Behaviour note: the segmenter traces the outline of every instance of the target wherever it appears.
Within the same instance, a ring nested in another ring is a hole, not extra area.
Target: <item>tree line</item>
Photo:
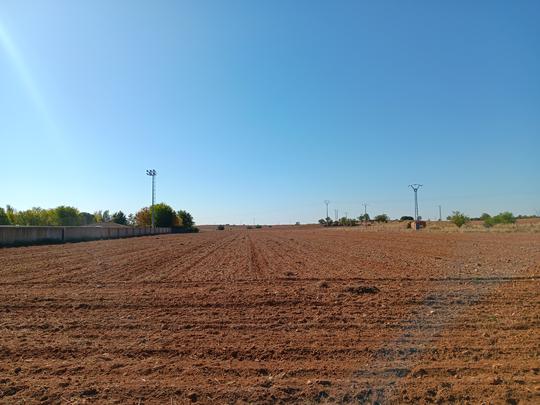
[[[459,211],[453,211],[451,215],[446,218],[459,227],[464,225],[472,220],[479,220],[483,221],[484,226],[488,228],[500,224],[511,224],[515,223],[517,219],[526,218],[537,218],[539,215],[534,215],[530,216],[522,215],[515,216],[513,213],[506,211],[493,216],[487,213],[483,213],[479,218],[472,218]],[[328,217],[319,220],[319,224],[325,226],[356,226],[362,223],[372,221],[367,213],[356,218],[351,218],[343,217],[338,220],[333,220]],[[385,223],[389,221],[390,217],[386,214],[380,214],[373,218],[373,222]],[[402,216],[399,221],[412,221],[415,219],[410,216]]]
[[[327,226],[357,226],[361,222],[370,222],[371,220],[369,214],[365,214],[361,215],[357,218],[349,218],[344,216],[338,220],[333,220],[329,217],[323,218],[318,221],[320,225]],[[390,217],[386,214],[380,214],[374,217],[373,221],[381,223],[385,223],[389,221]]]
[[[461,227],[472,220],[479,220],[483,221],[484,226],[488,228],[500,224],[514,224],[518,218],[527,218],[529,217],[520,215],[516,217],[513,213],[506,211],[493,216],[487,213],[483,213],[480,217],[476,218],[470,218],[465,214],[459,211],[453,211],[451,215],[446,218],[460,228]],[[531,218],[535,216],[530,216]]]
[[[25,210],[17,210],[8,204],[5,209],[0,206],[0,225],[39,226],[82,226],[103,223],[115,223],[120,225],[135,226],[151,226],[151,207],[144,207],[134,214],[126,214],[121,211],[110,213],[109,210],[101,211],[95,211],[94,213],[82,212],[74,207],[64,205],[49,209],[44,209],[40,207],[35,207]],[[180,227],[191,231],[195,230],[195,223],[191,214],[184,210],[175,211],[172,207],[164,203],[154,205],[155,226],[160,227]]]

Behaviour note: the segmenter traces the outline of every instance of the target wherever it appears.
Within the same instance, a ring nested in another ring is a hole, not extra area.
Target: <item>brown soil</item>
[[[277,229],[233,230],[32,247],[0,249],[0,403],[36,402],[201,403],[335,402],[340,403],[450,402],[539,403],[540,395],[540,234],[385,232],[294,227]]]

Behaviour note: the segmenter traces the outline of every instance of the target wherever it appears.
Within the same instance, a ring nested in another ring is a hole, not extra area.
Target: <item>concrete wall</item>
[[[0,226],[0,246],[21,245],[29,245],[43,243],[58,243],[82,241],[88,240],[111,239],[158,234],[171,233],[171,228],[163,228],[139,227],[135,228],[127,227],[64,227],[30,226]]]
[[[64,227],[22,227],[0,226],[0,246],[16,244],[47,243],[55,243],[62,242],[63,239]]]

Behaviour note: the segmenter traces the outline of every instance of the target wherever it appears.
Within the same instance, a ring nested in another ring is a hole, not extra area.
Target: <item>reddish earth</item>
[[[0,249],[0,403],[40,402],[181,403],[190,401],[228,403],[308,402],[365,403],[425,402],[498,403],[540,403],[540,234],[374,232],[351,229],[299,228],[203,232],[191,235],[171,235],[48,246]]]

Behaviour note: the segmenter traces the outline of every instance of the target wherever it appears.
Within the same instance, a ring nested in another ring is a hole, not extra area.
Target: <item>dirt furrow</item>
[[[454,402],[531,403],[539,402],[540,306],[540,234],[456,234],[389,232],[292,227],[282,228],[205,232],[195,235],[172,235],[0,250],[0,403],[44,402],[171,403],[287,402],[384,403]]]

